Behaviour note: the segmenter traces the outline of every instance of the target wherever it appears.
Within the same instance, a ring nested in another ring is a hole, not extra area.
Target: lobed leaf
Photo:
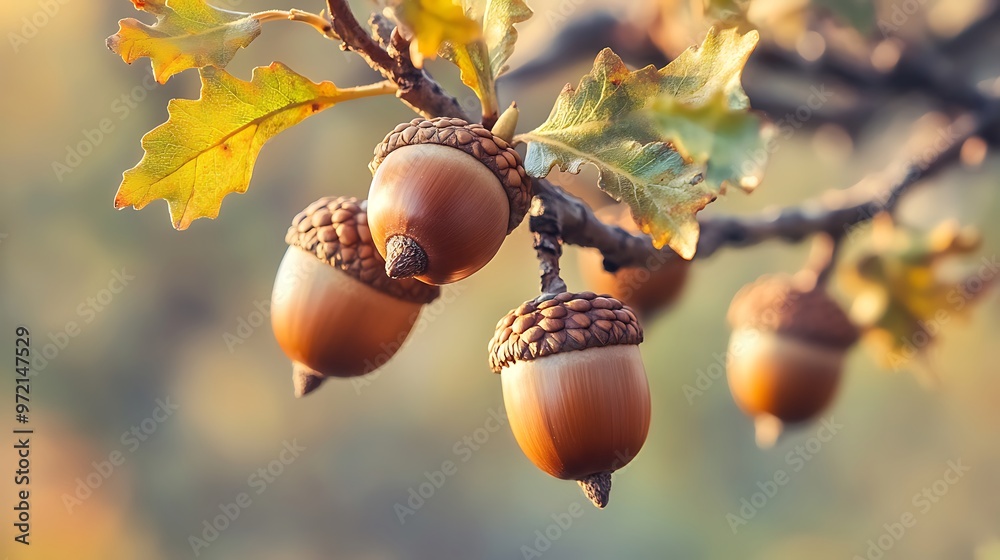
[[[119,32],[107,39],[107,46],[129,64],[143,57],[150,58],[155,77],[159,83],[165,83],[172,76],[187,69],[211,66],[225,67],[240,49],[250,44],[261,33],[261,22],[250,14],[227,11],[208,5],[202,0],[132,0],[136,9],[156,15],[158,20],[151,26],[130,17],[119,21]]]
[[[981,236],[972,228],[962,228],[955,222],[945,222],[926,233],[897,226],[885,215],[876,218],[873,230],[873,244],[840,273],[845,289],[854,298],[850,316],[865,330],[865,338],[878,350],[877,355],[883,367],[898,369],[912,358],[923,354],[942,329],[952,318],[966,315],[976,302],[996,280],[997,274],[983,275],[982,271],[996,270],[995,262],[985,259],[979,262],[967,263],[973,272],[966,276],[949,272],[950,258],[971,254],[980,246]]]
[[[518,35],[514,25],[526,21],[532,17],[533,13],[523,0],[486,0],[482,22],[485,43],[489,54],[489,62],[492,75],[497,78],[505,72],[507,61],[513,53]]]
[[[172,100],[168,105],[169,120],[144,136],[141,143],[146,153],[137,166],[126,172],[115,199],[116,209],[132,205],[139,210],[155,199],[166,199],[174,227],[183,231],[197,218],[217,216],[223,199],[228,194],[246,192],[256,159],[264,143],[282,131],[339,102],[366,96],[390,93],[395,89],[387,84],[348,89],[341,89],[331,82],[314,83],[279,63],[268,66],[256,68],[249,82],[242,81],[219,68],[207,67],[200,70],[202,86],[200,99],[194,100]]]
[[[629,204],[639,228],[651,235],[658,248],[666,244],[686,259],[695,254],[699,230],[695,215],[731,184],[749,190],[758,184],[766,153],[762,148],[767,136],[761,119],[749,112],[749,101],[740,84],[742,70],[758,39],[756,31],[741,35],[735,30],[716,31],[712,29],[701,46],[688,49],[662,70],[651,66],[631,72],[610,48],[599,53],[591,73],[584,77],[576,89],[568,85],[560,95],[546,123],[519,138],[529,143],[525,164],[530,175],[543,178],[554,166],[576,174],[584,163],[594,164],[601,171],[600,188],[614,197]]]
[[[442,44],[440,51],[441,56],[456,65],[460,70],[460,76],[464,84],[474,91],[484,108],[497,107],[498,101],[496,96],[495,77],[491,70],[489,52],[484,42],[478,41],[467,44],[456,44],[449,41]]]

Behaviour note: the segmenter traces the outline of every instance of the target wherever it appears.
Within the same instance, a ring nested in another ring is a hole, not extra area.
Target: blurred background
[[[197,98],[198,82],[193,70],[157,86],[144,59],[129,68],[103,45],[121,17],[139,17],[129,1],[19,0],[0,7],[0,27],[11,43],[0,49],[4,133],[0,135],[0,322],[9,348],[18,324],[32,329],[32,546],[13,543],[13,436],[4,436],[0,556],[15,559],[217,559],[664,558],[677,559],[1000,558],[1000,381],[997,363],[1000,299],[990,294],[962,320],[949,321],[925,363],[942,379],[939,389],[927,390],[906,367],[887,373],[862,345],[851,352],[841,393],[825,417],[843,426],[828,438],[818,422],[799,427],[768,452],[754,446],[752,423],[735,408],[721,373],[729,335],[724,313],[734,292],[763,273],[795,271],[807,257],[808,244],[767,243],[748,249],[726,249],[694,265],[686,291],[675,307],[647,325],[643,350],[655,405],[649,439],[637,459],[616,474],[611,504],[602,512],[589,505],[575,484],[548,478],[521,454],[506,425],[491,432],[503,410],[499,379],[487,368],[486,345],[501,314],[538,294],[537,265],[526,224],[516,231],[485,270],[444,290],[446,298],[428,308],[404,349],[379,373],[358,381],[331,382],[304,400],[293,399],[289,363],[274,340],[264,313],[291,216],[322,195],[367,195],[371,150],[387,131],[413,114],[391,98],[368,99],[332,109],[279,136],[262,151],[248,194],[228,197],[219,220],[199,220],[186,232],[173,231],[162,201],[139,212],[111,208],[121,173],[140,160],[140,136],[164,121],[170,97]],[[805,200],[882,170],[906,143],[933,142],[945,118],[925,96],[905,93],[852,121],[808,122],[778,142],[763,183],[751,197],[736,192],[710,206],[705,215],[752,213]],[[1000,252],[1000,161],[991,153],[953,168],[911,192],[899,211],[902,221],[927,228],[949,217],[980,227],[985,240],[973,262]],[[536,17],[524,24],[512,67],[520,68],[548,50],[556,31],[601,9],[650,34],[665,52],[700,40],[697,24],[684,39],[651,14],[656,9],[683,11],[681,4],[612,0],[530,0]],[[307,77],[346,86],[367,83],[375,77],[362,61],[301,25],[275,22],[229,68],[246,80],[252,68],[279,59]],[[879,1],[875,17],[896,27],[867,30],[867,37],[933,42],[956,34],[994,7],[982,1]],[[581,46],[572,61],[500,80],[501,102],[519,101],[524,131],[543,121],[560,89],[589,71],[593,53]],[[791,16],[757,19],[765,40],[813,58],[818,47],[808,18],[796,15],[784,2]],[[987,33],[960,58],[971,84],[997,95],[999,34]],[[805,72],[778,80],[750,66],[745,79],[751,98],[766,85],[795,104],[804,103],[813,87],[839,88]],[[218,5],[244,11],[323,8],[318,0],[232,0]],[[439,61],[430,70],[472,110],[476,97],[461,87],[455,71]],[[597,204],[595,174],[555,180]],[[583,290],[576,248],[567,248],[563,273],[571,289]],[[412,499],[435,474],[447,460],[458,467],[428,498]],[[220,532],[207,529],[243,492],[252,499]],[[780,469],[790,478],[774,495],[749,501]],[[13,407],[13,381],[2,383],[4,415]],[[832,96],[832,107],[859,101],[847,91]],[[894,526],[909,512],[917,521],[901,533]],[[958,479],[945,472],[958,462],[970,469]],[[569,511],[582,512],[564,528],[556,523]],[[370,12],[374,5],[356,1],[357,14]],[[915,500],[928,487],[934,499]]]

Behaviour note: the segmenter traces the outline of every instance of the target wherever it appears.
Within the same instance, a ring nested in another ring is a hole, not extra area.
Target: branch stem
[[[802,289],[807,291],[824,287],[835,267],[837,258],[841,243],[841,237],[837,237],[825,232],[814,235],[812,246],[805,266],[795,274],[795,281]]]
[[[928,66],[913,62],[929,58],[910,49],[893,71],[883,75],[870,69],[848,67],[833,54],[811,66],[845,79],[860,89],[918,89],[932,94],[939,102],[957,104],[975,112],[971,127],[955,136],[955,141],[923,162],[913,161],[898,174],[882,173],[896,179],[880,181],[886,185],[873,193],[867,179],[846,190],[829,191],[814,201],[753,216],[708,217],[700,220],[701,231],[696,258],[707,258],[723,247],[748,247],[774,238],[795,243],[820,232],[836,240],[850,233],[852,226],[868,221],[881,212],[894,210],[902,196],[916,184],[958,161],[963,143],[973,136],[989,136],[1000,124],[1000,103],[979,93],[959,79],[936,53]],[[533,180],[534,192],[529,222],[541,271],[542,292],[551,293],[567,290],[559,266],[563,242],[599,249],[609,270],[624,267],[647,267],[679,256],[668,249],[656,250],[648,236],[631,234],[623,229],[602,223],[585,202],[543,179]],[[357,21],[346,0],[327,0],[333,34],[344,42],[343,49],[358,52],[372,68],[383,74],[399,98],[425,118],[448,116],[470,120],[456,100],[409,59],[409,41],[383,19],[372,20],[380,39],[373,38]],[[764,46],[760,62],[791,61],[786,52],[769,52]],[[828,273],[835,255],[831,253],[830,264],[816,274],[819,282]],[[588,36],[579,50],[586,50],[594,36]],[[390,85],[384,82],[374,86],[390,92]],[[309,23],[316,20],[301,15],[295,19]],[[279,16],[265,12],[262,21]]]
[[[868,221],[881,212],[894,210],[904,194],[921,181],[931,177],[957,161],[965,141],[1000,125],[1000,105],[995,104],[973,119],[973,124],[957,134],[953,142],[927,160],[910,162],[893,182],[871,176],[844,191],[829,191],[815,200],[773,212],[766,212],[753,216],[721,216],[700,219],[701,230],[696,258],[707,258],[723,247],[748,247],[774,238],[796,243],[818,232],[825,232],[836,237],[850,234],[853,226]],[[545,180],[535,180],[535,194],[546,198],[545,208],[558,217],[560,237],[564,243],[600,249],[611,268],[648,266],[649,259],[681,258],[668,249],[657,250],[647,235],[634,235],[618,227],[602,223],[586,203]],[[871,188],[872,179],[887,186],[872,193]],[[882,175],[894,175],[885,171]]]
[[[334,30],[330,21],[321,14],[317,14],[297,9],[289,10],[271,10],[255,13],[251,17],[262,23],[273,21],[296,21],[305,23],[313,27],[320,33],[326,37],[333,40],[340,40],[340,38]]]
[[[409,58],[408,50],[396,47],[398,41],[406,42],[395,30],[388,51],[360,25],[346,0],[327,0],[328,9],[332,24],[333,31],[343,40],[343,49],[353,51],[360,55],[371,68],[379,72],[387,79],[393,82],[398,88],[397,95],[402,101],[423,117],[430,118],[441,116],[448,116],[469,119],[455,98],[446,93],[442,88],[421,69],[416,67]]]
[[[562,254],[561,222],[557,203],[553,204],[549,192],[539,192],[533,197],[529,215],[529,226],[533,234],[534,247],[540,263],[541,277],[541,293],[546,294],[554,294],[567,291],[567,286],[560,275],[560,259]]]

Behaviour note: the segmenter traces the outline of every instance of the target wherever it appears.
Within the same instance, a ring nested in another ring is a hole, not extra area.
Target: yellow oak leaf
[[[895,370],[907,365],[911,359],[923,355],[940,333],[954,318],[966,315],[973,305],[1000,277],[1000,268],[990,259],[966,262],[965,271],[959,274],[948,268],[954,258],[972,253],[978,248],[982,237],[973,228],[963,228],[953,221],[943,222],[928,233],[897,226],[886,214],[875,218],[871,245],[840,273],[844,287],[854,299],[850,315],[865,331],[865,338],[876,350],[881,366]]]
[[[484,110],[484,115],[491,114],[495,117],[498,109],[495,81],[506,69],[506,62],[512,55],[518,34],[513,25],[527,20],[534,14],[522,0],[463,0],[463,7],[467,16],[479,26],[483,35],[468,43],[461,43],[454,40],[445,40],[439,50],[440,55],[460,68],[462,82],[476,93]]]
[[[150,57],[157,82],[164,83],[172,76],[187,69],[209,66],[225,67],[240,49],[250,44],[261,33],[261,22],[250,14],[227,11],[209,5],[202,0],[132,0],[136,9],[156,15],[158,20],[151,26],[130,17],[119,21],[119,32],[107,39],[107,46],[129,64],[143,57]]]
[[[395,13],[400,22],[411,34],[411,57],[417,66],[422,66],[423,59],[435,59],[446,41],[456,45],[466,45],[479,40],[482,36],[482,25],[469,17],[461,4],[455,0],[402,0],[396,8]]]
[[[146,153],[137,166],[125,173],[115,200],[115,208],[130,206],[140,209],[155,199],[166,199],[174,228],[185,229],[197,218],[217,216],[224,197],[231,193],[244,193],[248,188],[256,159],[264,143],[282,131],[321,111],[343,101],[394,92],[396,87],[386,82],[342,90],[330,82],[314,83],[279,63],[268,66],[256,68],[250,81],[242,81],[221,69],[209,66],[200,70],[202,84],[201,97],[196,100],[172,100],[168,105],[169,120],[144,136],[141,143]]]

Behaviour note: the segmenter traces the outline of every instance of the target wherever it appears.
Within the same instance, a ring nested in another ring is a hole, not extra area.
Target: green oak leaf
[[[721,194],[725,192],[727,186],[734,185],[749,193],[760,183],[766,158],[765,144],[773,134],[773,129],[765,126],[757,115],[747,111],[730,111],[724,96],[720,94],[704,105],[700,106],[683,104],[671,99],[661,99],[654,103],[654,113],[658,128],[667,138],[671,138],[675,146],[680,152],[706,164],[706,185]]]
[[[143,57],[150,57],[157,82],[164,83],[172,76],[187,69],[211,66],[225,67],[240,49],[250,44],[261,33],[261,22],[250,14],[227,11],[209,5],[202,0],[132,0],[136,9],[157,15],[157,22],[151,26],[130,17],[119,21],[119,32],[107,39],[107,46],[129,64]]]
[[[576,174],[584,163],[592,163],[601,171],[600,188],[618,200],[628,203],[641,230],[651,235],[657,247],[668,245],[684,258],[694,257],[699,231],[695,215],[731,184],[750,191],[759,181],[766,150],[762,149],[767,136],[761,119],[749,112],[749,101],[740,84],[742,70],[758,39],[756,31],[741,35],[735,30],[711,30],[701,46],[688,49],[662,70],[651,66],[631,72],[617,55],[607,48],[598,55],[591,73],[583,77],[577,88],[565,86],[545,124],[517,138],[529,143],[525,166],[531,176],[545,177],[553,166]]]

